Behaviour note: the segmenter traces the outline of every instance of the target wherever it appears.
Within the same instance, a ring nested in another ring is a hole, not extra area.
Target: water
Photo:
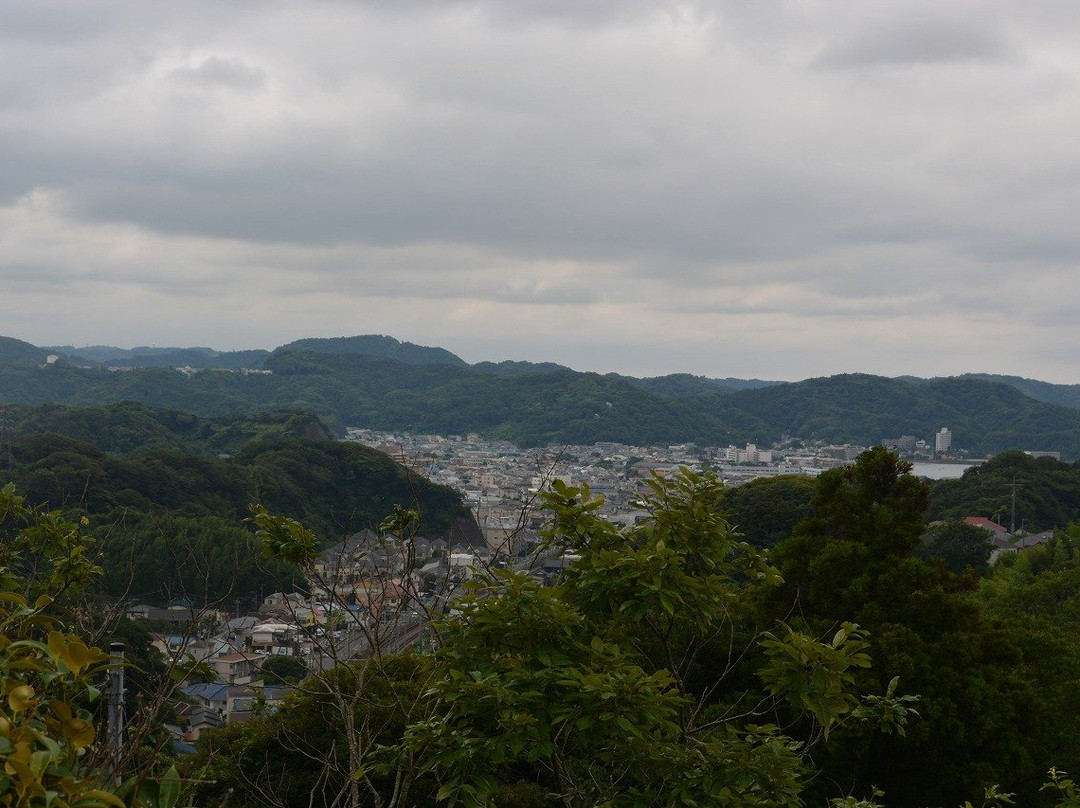
[[[961,477],[964,471],[981,463],[949,463],[913,462],[912,474],[920,477],[924,477],[935,480],[944,479],[956,479]]]

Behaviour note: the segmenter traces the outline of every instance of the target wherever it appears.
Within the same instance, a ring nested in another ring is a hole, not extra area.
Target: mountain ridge
[[[955,446],[986,455],[1013,449],[1061,452],[1065,457],[1080,457],[1080,398],[1073,399],[1071,387],[1009,377],[975,374],[933,379],[879,377],[868,374],[842,374],[793,382],[707,378],[684,373],[648,378],[581,372],[553,363],[507,362],[470,365],[444,349],[417,346],[380,335],[297,341],[268,352],[256,368],[271,373],[211,372],[182,374],[154,366],[135,372],[109,372],[62,361],[48,367],[0,359],[0,400],[10,403],[86,406],[132,401],[214,417],[282,410],[307,411],[323,419],[339,434],[345,425],[448,435],[475,432],[525,445],[607,442],[638,444],[695,442],[710,445],[751,442],[767,445],[785,436],[868,445],[909,433],[928,440],[941,426],[952,429]],[[28,343],[21,343],[14,355],[26,359]]]

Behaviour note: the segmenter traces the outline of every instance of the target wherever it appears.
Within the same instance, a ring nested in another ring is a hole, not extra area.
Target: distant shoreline
[[[984,464],[986,459],[963,461],[956,460],[944,461],[923,461],[913,462],[911,473],[916,476],[937,480],[942,479],[959,479],[968,468]]]

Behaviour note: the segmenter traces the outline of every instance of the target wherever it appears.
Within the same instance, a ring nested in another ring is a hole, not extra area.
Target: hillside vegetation
[[[1047,457],[1035,458],[1020,452],[1007,452],[994,457],[982,465],[970,467],[960,479],[945,479],[928,482],[929,500],[924,516],[927,522],[961,519],[970,515],[990,518],[1009,528],[1013,515],[1013,488],[1015,484],[1015,520],[1017,530],[1035,533],[1080,523],[1080,464],[1063,462]],[[799,476],[780,476],[759,479],[724,491],[723,502],[724,513],[749,543],[759,547],[772,547],[791,534],[798,522],[810,514],[811,501],[815,485],[813,479]]]
[[[1080,464],[1060,462],[1048,457],[1034,458],[1020,452],[1008,452],[993,458],[985,464],[968,469],[960,479],[939,481],[931,486],[931,496],[927,516],[928,520],[959,518],[972,515],[998,519],[999,523],[1009,526],[1013,516],[1013,485],[1015,485],[1015,523],[1018,530],[1022,528],[1028,532],[1038,532],[1080,521]]]
[[[94,591],[103,576],[112,588],[126,558],[159,586],[159,594],[188,599],[209,593],[214,574],[231,573],[234,587],[263,585],[239,566],[258,546],[281,584],[292,568],[314,577],[320,544],[290,517],[259,510],[238,546],[229,547],[227,510],[251,494],[306,521],[339,526],[349,490],[366,488],[365,500],[415,489],[411,476],[384,456],[349,444],[278,437],[249,442],[231,459],[158,451],[112,455],[60,435],[20,435],[7,458],[20,485],[48,479],[79,495],[64,503],[66,515],[43,512],[6,485],[0,488],[0,622],[6,642],[0,658],[2,795],[28,795],[17,804],[140,807],[187,805],[413,806],[438,804],[522,808],[542,806],[644,805],[912,808],[970,805],[1072,808],[1077,784],[1065,774],[1080,765],[1077,617],[1080,612],[1080,529],[1072,525],[1049,542],[1000,562],[981,579],[971,568],[957,572],[920,552],[930,491],[897,456],[879,446],[813,480],[771,479],[734,502],[713,475],[685,471],[649,481],[641,520],[624,531],[597,514],[602,502],[560,480],[539,497],[548,518],[542,536],[547,549],[573,554],[555,587],[509,569],[479,569],[446,610],[434,608],[427,638],[413,653],[395,654],[372,642],[373,655],[314,672],[282,704],[204,732],[193,755],[174,761],[154,739],[179,681],[199,674],[198,665],[155,663],[146,629],[124,621],[98,636],[130,643],[131,721],[116,753],[102,742],[105,711],[93,708],[108,658],[88,635],[110,603]],[[742,541],[723,513],[733,509],[793,525],[767,556]],[[1032,460],[1029,480],[1063,484],[1072,467]],[[393,625],[341,610],[342,619],[375,632]],[[987,476],[1025,470],[1021,458],[1005,455]],[[401,611],[431,608],[419,593],[407,592]],[[133,518],[98,528],[96,515],[118,511]],[[323,649],[342,650],[333,631],[315,632]],[[396,521],[399,542],[413,541],[411,518]],[[130,581],[121,590],[125,601],[143,595]],[[113,540],[146,542],[114,554]],[[230,605],[238,589],[212,593]]]
[[[159,449],[220,454],[235,452],[252,439],[272,437],[300,437],[315,440],[330,440],[333,434],[316,417],[308,413],[282,411],[235,417],[204,418],[178,410],[156,408],[130,401],[92,407],[73,407],[59,404],[27,405],[9,405],[6,409],[8,439],[41,433],[51,433],[93,445],[106,452],[121,453]]]
[[[251,606],[260,592],[268,593],[293,580],[296,572],[283,565],[262,566],[245,523],[252,502],[306,523],[327,546],[365,528],[375,528],[399,503],[419,510],[423,536],[468,540],[461,528],[472,519],[458,492],[424,480],[381,453],[354,443],[278,435],[247,441],[233,456],[221,457],[196,452],[192,448],[159,448],[128,446],[125,454],[108,453],[98,446],[55,434],[22,434],[13,441],[0,474],[0,484],[10,482],[33,503],[59,509],[72,517],[88,517],[109,594],[161,604],[177,598],[203,603],[238,599]],[[240,421],[237,430],[244,433],[246,422]],[[156,414],[165,420],[177,414]]]
[[[155,407],[179,409],[207,418],[283,410],[312,412],[338,432],[345,426],[441,433],[477,432],[524,445],[587,443],[606,440],[632,444],[691,442],[712,445],[751,442],[767,445],[783,437],[869,445],[905,434],[928,438],[944,425],[952,429],[955,446],[980,456],[1013,449],[1058,451],[1068,458],[1080,457],[1080,410],[1032,397],[1075,403],[1065,387],[1012,378],[891,379],[857,373],[784,384],[732,379],[712,380],[680,373],[646,380],[578,372],[558,365],[521,362],[468,364],[444,349],[416,346],[379,335],[347,338],[299,340],[264,356],[257,364],[261,374],[209,370],[188,376],[160,366],[118,373],[65,362],[43,368],[36,364],[0,361],[0,401],[28,404],[52,402],[83,406],[135,401]],[[133,359],[113,356],[104,360],[115,363]]]

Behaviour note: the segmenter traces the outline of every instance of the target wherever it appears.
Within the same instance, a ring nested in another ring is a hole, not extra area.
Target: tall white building
[[[939,453],[946,451],[951,447],[952,439],[951,431],[947,428],[943,427],[935,436],[935,451]]]

